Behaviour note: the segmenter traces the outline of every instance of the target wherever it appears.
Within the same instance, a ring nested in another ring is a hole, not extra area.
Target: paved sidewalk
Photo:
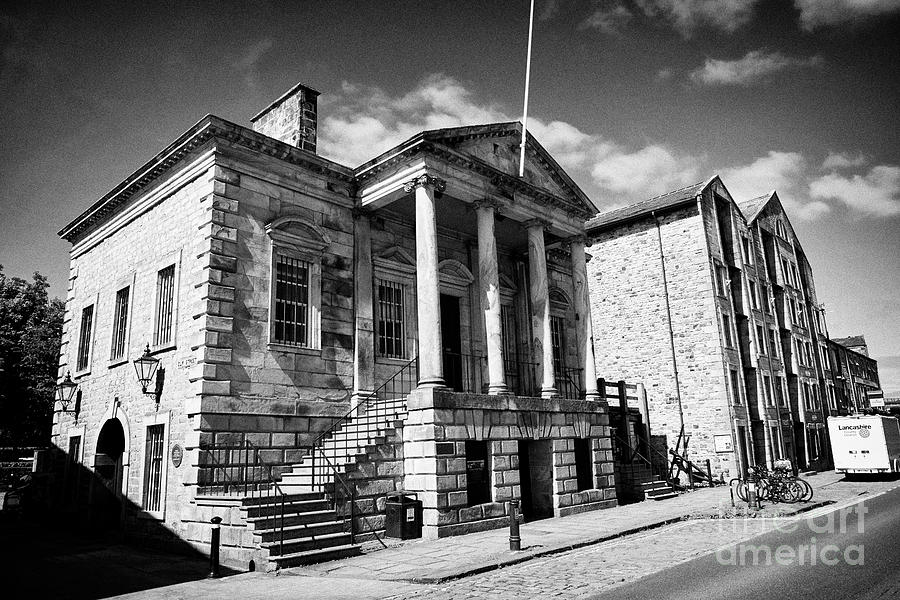
[[[715,518],[732,510],[728,485],[712,488],[700,488],[665,501],[648,501],[574,515],[521,524],[522,552],[509,551],[508,528],[428,541],[416,540],[348,559],[283,570],[284,575],[317,576],[433,583],[491,570],[548,555],[608,540],[690,518]],[[812,504],[770,504],[752,517],[791,515],[819,504],[815,497]],[[815,489],[843,478],[832,471],[806,478]]]
[[[578,598],[578,589],[595,590],[633,580],[707,552],[726,541],[751,537],[775,525],[768,517],[786,516],[821,506],[823,502],[839,502],[897,487],[900,482],[850,482],[831,471],[806,477],[815,490],[814,502],[796,505],[768,504],[762,511],[745,514],[753,519],[727,521],[710,519],[745,516],[743,511],[731,509],[729,487],[703,488],[660,503],[651,501],[566,517],[523,524],[521,529],[523,552],[513,553],[508,550],[508,530],[504,529],[430,541],[395,542],[396,546],[360,556],[318,565],[283,570],[276,574],[248,573],[216,580],[202,580],[143,591],[126,597],[135,600],[203,600],[229,597],[259,600],[276,600],[292,598],[323,600],[409,598],[456,600],[472,598],[509,598],[551,596]],[[681,520],[677,525],[651,530]],[[521,588],[529,582],[536,587]]]

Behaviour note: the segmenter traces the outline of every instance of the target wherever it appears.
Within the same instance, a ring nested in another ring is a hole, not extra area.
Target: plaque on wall
[[[715,435],[714,440],[715,452],[718,453],[732,452],[734,448],[733,447],[733,442],[731,434],[723,434],[721,435]]]
[[[171,448],[171,460],[173,467],[177,468],[181,465],[183,458],[183,449],[180,445],[176,444]]]

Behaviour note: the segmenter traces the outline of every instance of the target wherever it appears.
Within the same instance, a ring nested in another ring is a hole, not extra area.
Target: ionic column
[[[416,203],[416,268],[417,314],[419,346],[419,388],[428,387],[444,387],[439,284],[436,220],[434,198],[435,191],[442,192],[445,187],[445,181],[429,175],[423,175],[405,184],[404,189],[407,193],[414,191]]]
[[[369,216],[361,213],[354,215],[355,223],[355,274],[354,281],[355,331],[354,384],[352,400],[354,406],[372,396],[375,388],[375,352],[373,302],[373,270],[371,246],[371,230]]]
[[[558,396],[555,385],[548,285],[548,279],[544,241],[544,230],[546,226],[544,222],[534,220],[526,223],[528,238],[529,271],[532,312],[532,324],[534,356],[539,362],[539,369],[542,397],[551,398]]]
[[[498,261],[494,227],[496,204],[489,201],[482,201],[476,204],[478,244],[480,300],[484,316],[488,371],[488,393],[492,395],[509,393],[505,381],[502,335]]]
[[[584,369],[585,385],[585,400],[599,400],[600,396],[597,388],[595,359],[588,279],[586,267],[585,244],[585,237],[579,236],[570,240],[570,252],[572,264],[572,271],[575,293],[574,301],[576,317],[576,328],[578,344],[578,354]]]

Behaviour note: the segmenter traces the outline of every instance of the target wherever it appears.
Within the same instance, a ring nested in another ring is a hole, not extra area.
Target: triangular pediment
[[[483,162],[506,175],[517,178],[520,158],[521,123],[511,122],[427,131],[423,134],[425,139],[448,147],[455,151]],[[564,200],[577,210],[592,214],[596,213],[597,208],[572,179],[534,137],[527,135],[524,179],[527,183],[544,191],[548,194]],[[503,183],[498,186],[503,190]]]

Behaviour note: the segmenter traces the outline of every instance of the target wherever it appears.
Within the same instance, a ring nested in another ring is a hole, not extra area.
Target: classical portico
[[[403,302],[414,305],[414,316],[404,330],[416,329],[403,358],[418,358],[418,388],[444,388],[493,395],[517,395],[597,399],[597,394],[583,242],[583,216],[594,209],[558,167],[537,148],[529,155],[536,168],[521,179],[507,171],[503,146],[473,138],[473,144],[493,150],[484,163],[477,163],[424,137],[399,152],[389,153],[359,168],[359,218],[367,222],[358,230],[382,229],[384,238],[413,258],[414,284],[403,287]],[[377,236],[357,236],[357,243],[383,245],[357,250],[356,303],[358,307],[355,397],[363,397],[386,376],[373,375],[376,365],[389,363],[377,338],[401,326],[378,327],[379,302],[379,283],[372,278],[372,257],[389,253]],[[450,291],[439,265],[451,261],[472,274],[471,289]],[[565,310],[552,308],[551,292],[566,302]],[[415,243],[408,247],[403,232],[411,233]],[[547,263],[549,251],[561,258]]]

